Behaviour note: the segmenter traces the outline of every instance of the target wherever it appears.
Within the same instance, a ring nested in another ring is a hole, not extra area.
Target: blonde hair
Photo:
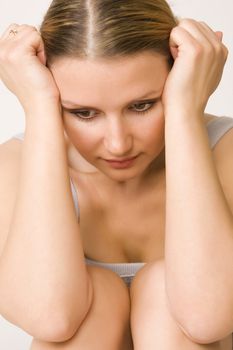
[[[45,16],[41,25],[40,30],[45,47],[45,51],[47,58],[47,64],[51,64],[55,60],[60,57],[93,58],[109,58],[133,55],[146,50],[158,53],[166,57],[169,65],[173,65],[173,59],[170,52],[169,45],[169,39],[171,30],[177,25],[177,21],[168,4],[165,0],[53,0]]]

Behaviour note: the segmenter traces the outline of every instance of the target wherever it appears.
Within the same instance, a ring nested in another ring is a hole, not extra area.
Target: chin
[[[105,174],[108,178],[112,180],[120,183],[121,182],[126,182],[135,179],[140,176],[145,172],[145,169],[141,169],[141,170],[134,168],[130,168],[126,169],[111,169],[108,171],[101,169],[100,171]]]

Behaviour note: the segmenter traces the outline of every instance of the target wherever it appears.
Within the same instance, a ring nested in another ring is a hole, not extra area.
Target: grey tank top
[[[139,269],[141,269],[146,263],[139,262],[137,263],[106,263],[85,258],[87,265],[98,266],[106,268],[111,270],[119,275],[124,281],[129,287],[133,278]],[[229,130],[233,127],[233,118],[224,116],[209,121],[206,126],[208,134],[210,146],[212,150],[217,143],[227,132]],[[73,198],[78,218],[80,217],[80,213],[79,209],[77,192],[75,187],[71,178],[70,177],[70,181]],[[24,133],[20,133],[13,136],[13,137],[18,139],[23,140],[24,136]]]

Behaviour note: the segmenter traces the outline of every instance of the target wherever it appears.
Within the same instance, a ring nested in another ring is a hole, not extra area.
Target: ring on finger
[[[18,30],[14,29],[11,29],[9,33],[9,35],[11,34],[15,35],[14,36],[18,34]]]

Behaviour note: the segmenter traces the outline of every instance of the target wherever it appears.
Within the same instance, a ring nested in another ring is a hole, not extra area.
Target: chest
[[[91,259],[99,261],[112,263],[133,262],[149,262],[163,257],[164,253],[165,221],[165,192],[160,190],[158,194],[156,190],[153,197],[153,191],[149,194],[140,196],[136,199],[132,200],[120,200],[114,197],[107,202],[98,200],[98,196],[95,197],[96,201],[91,198],[87,199],[87,193],[79,199],[80,207],[80,229],[85,256]]]

